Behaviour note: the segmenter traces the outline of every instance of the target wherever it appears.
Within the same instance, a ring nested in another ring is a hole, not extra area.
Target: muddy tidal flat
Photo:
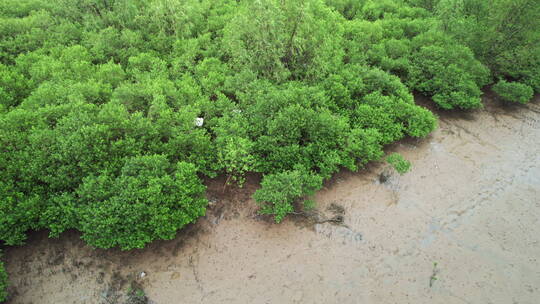
[[[294,215],[280,224],[274,224],[266,218],[257,215],[257,206],[250,198],[258,183],[253,176],[244,189],[222,189],[223,181],[212,181],[208,193],[212,203],[205,217],[179,233],[175,240],[154,242],[145,249],[127,252],[116,250],[95,250],[85,245],[74,232],[65,233],[58,239],[47,239],[45,231],[32,234],[26,246],[6,248],[5,256],[10,277],[12,298],[9,303],[126,303],[128,288],[134,284],[142,289],[151,303],[167,304],[186,303],[418,303],[538,304],[540,298],[540,98],[525,106],[506,107],[486,97],[484,108],[470,113],[439,113],[439,127],[430,137],[420,140],[406,140],[392,146],[388,150],[402,153],[413,165],[412,171],[402,176],[393,173],[383,180],[379,176],[389,169],[383,164],[373,164],[358,173],[340,172],[316,196],[318,219]],[[343,221],[321,221],[338,217]]]

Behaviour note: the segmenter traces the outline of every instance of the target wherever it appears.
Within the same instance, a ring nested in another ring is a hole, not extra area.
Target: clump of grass
[[[437,275],[439,271],[439,269],[437,267],[438,263],[436,262],[434,262],[433,267],[432,275],[431,275],[429,284],[430,288],[431,288],[436,280],[438,280]]]

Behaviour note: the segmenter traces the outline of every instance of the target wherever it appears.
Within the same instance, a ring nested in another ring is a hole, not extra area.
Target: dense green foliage
[[[406,1],[416,6],[425,8],[440,20],[440,28],[461,43],[470,48],[478,59],[490,69],[494,77],[501,78],[508,78],[525,84],[533,88],[536,93],[540,92],[540,1],[536,0],[410,0]]]
[[[532,88],[528,85],[517,82],[508,82],[501,80],[495,84],[492,88],[495,93],[503,100],[508,102],[521,103],[523,104],[528,102],[532,98],[534,93]]]
[[[289,213],[294,211],[293,201],[301,196],[311,195],[322,186],[322,177],[312,172],[301,169],[274,174],[266,175],[261,183],[262,187],[254,195],[255,201],[263,203],[261,211],[264,214],[275,214],[275,221],[279,223]]]
[[[497,0],[493,9],[487,0],[362,0],[262,0],[258,1],[206,0],[15,0],[0,2],[0,194],[0,239],[9,245],[23,243],[28,230],[49,229],[53,237],[68,229],[78,229],[89,244],[99,247],[140,248],[154,239],[172,239],[178,229],[204,215],[206,203],[202,178],[226,174],[229,181],[242,185],[246,173],[253,172],[263,175],[262,187],[253,197],[262,205],[262,212],[275,215],[276,222],[294,210],[296,200],[314,193],[339,168],[357,170],[368,162],[383,158],[383,146],[408,136],[424,137],[436,127],[436,117],[429,111],[414,104],[413,90],[429,96],[442,109],[481,107],[481,88],[495,76],[515,80],[539,91],[538,2],[531,0]],[[531,95],[514,81],[497,85],[501,96],[522,102]]]
[[[155,239],[171,239],[177,230],[204,214],[206,202],[201,178],[224,173],[241,185],[247,172],[263,173],[262,189],[254,196],[263,205],[262,212],[275,215],[278,222],[291,211],[294,201],[319,189],[323,181],[344,166],[354,171],[367,162],[382,158],[382,147],[406,136],[423,137],[435,128],[436,118],[428,111],[414,104],[411,88],[419,88],[431,95],[451,93],[439,84],[424,85],[424,75],[432,68],[422,52],[425,47],[443,47],[456,44],[448,37],[431,29],[434,21],[425,10],[403,6],[379,7],[373,3],[367,4],[350,19],[322,1],[265,1],[66,0],[55,2],[40,0],[4,1],[0,6],[0,103],[0,188],[3,198],[0,208],[0,238],[7,244],[21,244],[27,231],[46,228],[55,236],[68,229],[78,229],[89,244],[99,247],[140,248]],[[443,51],[431,60],[457,61],[461,71],[479,83],[481,77],[468,67],[469,63],[479,64],[466,51],[458,56]],[[384,18],[379,11],[388,9],[396,16],[392,19]]]
[[[2,302],[6,300],[8,296],[7,290],[8,286],[8,275],[5,269],[4,264],[1,260],[0,263],[0,302]],[[1,251],[0,253],[0,258],[1,256]]]
[[[81,230],[83,239],[95,247],[140,248],[155,239],[172,239],[178,229],[204,215],[207,202],[202,178],[226,174],[228,180],[241,186],[248,171],[263,175],[261,187],[254,195],[264,213],[274,215],[277,223],[294,210],[296,202],[320,189],[323,181],[342,168],[356,170],[369,162],[383,158],[383,146],[407,137],[424,137],[436,127],[436,117],[429,111],[414,104],[413,91],[429,96],[442,109],[468,109],[481,107],[481,88],[494,78],[511,80],[499,82],[493,89],[504,99],[523,103],[540,90],[540,2],[533,0],[252,0],[9,0],[0,2],[0,240],[9,245],[23,243],[28,230],[49,229],[52,237],[68,229]],[[395,155],[387,159],[400,172],[409,168],[409,163]],[[308,199],[305,208],[313,205]]]

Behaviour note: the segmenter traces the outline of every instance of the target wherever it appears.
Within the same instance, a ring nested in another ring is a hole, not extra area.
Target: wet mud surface
[[[385,164],[372,164],[359,173],[340,172],[316,196],[317,216],[292,216],[279,225],[257,214],[257,206],[250,198],[257,185],[257,177],[251,177],[244,190],[227,189],[222,193],[223,180],[210,183],[208,192],[212,202],[206,217],[179,233],[175,240],[154,242],[146,249],[127,252],[116,250],[95,250],[85,245],[75,232],[64,233],[59,239],[48,240],[45,232],[33,233],[25,246],[8,248],[5,253],[13,297],[8,303],[130,303],[127,294],[135,287],[143,290],[151,303],[474,303],[540,303],[540,98],[527,106],[505,107],[487,97],[485,108],[468,113],[440,113],[439,128],[428,138],[421,140],[405,140],[387,149],[401,153],[414,164],[412,171],[402,176],[393,173],[381,184],[380,174],[388,170]]]

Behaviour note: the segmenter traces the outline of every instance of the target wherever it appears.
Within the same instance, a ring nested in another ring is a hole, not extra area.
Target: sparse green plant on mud
[[[125,303],[126,304],[145,304],[149,303],[149,300],[144,291],[139,285],[133,282],[132,282],[130,287],[128,288],[127,295],[127,299]]]
[[[438,263],[436,262],[433,263],[433,268],[432,273],[430,277],[429,286],[431,288],[435,282],[436,281],[438,280],[437,274],[439,273],[439,269],[437,267]]]
[[[404,159],[402,155],[398,153],[393,153],[386,157],[386,159],[387,163],[391,165],[399,174],[404,174],[408,172],[411,168],[411,164],[408,160]]]
[[[316,206],[316,202],[314,200],[308,199],[303,202],[302,207],[304,211],[309,211],[314,210]]]

